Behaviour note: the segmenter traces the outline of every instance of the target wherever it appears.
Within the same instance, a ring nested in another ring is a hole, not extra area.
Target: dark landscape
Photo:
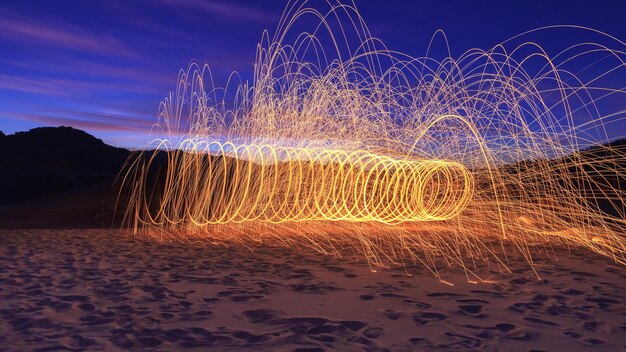
[[[3,186],[0,198],[0,228],[76,228],[111,227],[116,197],[113,187],[114,180],[129,156],[129,151],[109,146],[98,139],[82,131],[70,127],[38,128],[25,132],[0,137],[0,157],[3,166],[0,170],[0,180]]]
[[[520,352],[626,352],[626,1],[549,1],[165,0],[56,1],[44,0],[3,0],[0,9],[0,352],[105,351],[436,352],[459,351]]]

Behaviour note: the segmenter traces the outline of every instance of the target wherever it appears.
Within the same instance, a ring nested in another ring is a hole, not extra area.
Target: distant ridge
[[[114,177],[128,157],[130,151],[120,148],[113,147],[85,132],[71,127],[42,127],[5,136],[3,133],[0,142],[0,163],[2,167],[0,175],[3,190],[0,195],[0,204],[31,199],[44,195],[96,184]]]
[[[10,168],[32,169],[49,168],[61,170],[84,171],[94,173],[113,173],[118,171],[120,166],[126,159],[129,152],[124,149],[107,145],[101,140],[81,130],[70,127],[60,126],[62,127],[41,127],[3,137],[1,149],[3,165]]]
[[[42,127],[9,135],[0,132],[0,227],[94,227],[113,224],[111,218],[108,214],[112,212],[111,189],[112,182],[130,154],[126,149],[113,147],[85,132],[71,127]]]

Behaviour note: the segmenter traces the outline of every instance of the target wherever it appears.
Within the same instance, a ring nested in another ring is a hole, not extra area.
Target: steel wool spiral
[[[503,268],[514,252],[533,264],[533,257],[551,246],[583,247],[626,265],[626,194],[626,146],[608,141],[623,136],[625,109],[626,42],[606,34],[577,26],[548,27],[516,36],[488,49],[473,48],[458,55],[446,54],[428,50],[424,56],[414,56],[388,49],[380,39],[373,37],[354,4],[330,3],[309,9],[307,1],[296,1],[287,7],[273,34],[264,30],[259,43],[251,80],[233,73],[223,86],[208,65],[194,63],[178,74],[176,88],[160,103],[157,122],[150,127],[153,140],[132,155],[119,177],[118,201],[125,203],[122,222],[136,233],[167,241],[282,245],[341,256],[359,254],[374,266],[412,262],[434,268],[439,257],[470,270],[474,261],[495,259]],[[591,40],[580,43],[564,41],[562,48],[552,53],[534,40],[551,31],[585,34]]]
[[[228,142],[195,143],[188,141],[184,151],[173,157],[173,169],[179,171],[175,176],[167,179],[160,212],[166,222],[175,223],[185,219],[197,225],[236,223],[251,221],[278,223],[293,221],[338,220],[358,222],[371,221],[393,224],[409,221],[448,220],[460,213],[472,199],[473,179],[464,166],[456,162],[437,160],[410,160],[385,156],[361,150],[351,151],[315,148],[293,148],[268,145],[238,145]],[[175,210],[169,214],[163,210]]]

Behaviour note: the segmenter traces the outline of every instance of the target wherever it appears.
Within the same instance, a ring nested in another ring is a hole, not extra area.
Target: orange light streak
[[[434,264],[437,257],[469,269],[472,261],[494,259],[504,268],[510,251],[523,255],[532,265],[535,253],[557,245],[584,247],[626,265],[625,207],[626,149],[605,145],[591,152],[580,151],[580,146],[606,143],[606,130],[626,119],[626,88],[601,86],[604,78],[626,72],[626,43],[600,32],[573,26],[567,29],[597,35],[609,44],[580,43],[550,57],[537,43],[525,41],[515,47],[510,40],[487,51],[473,49],[456,58],[413,57],[389,50],[371,35],[353,4],[330,5],[327,13],[306,7],[304,1],[289,4],[274,37],[265,32],[259,45],[252,84],[229,81],[224,89],[214,87],[210,69],[194,65],[179,74],[177,89],[161,103],[159,119],[153,130],[159,137],[151,147],[161,151],[138,153],[121,175],[122,188],[129,196],[125,220],[136,231],[161,239],[219,242],[232,240],[242,243],[253,241],[309,248],[326,254],[360,253],[373,265],[411,261],[423,263],[438,275]],[[300,16],[316,16],[321,24],[314,31],[293,37],[291,32]],[[579,59],[593,76],[584,78],[566,67]],[[162,183],[150,185],[150,174],[161,167]],[[342,19],[340,29],[334,29],[330,19]],[[349,43],[348,38],[358,38],[358,43]]]

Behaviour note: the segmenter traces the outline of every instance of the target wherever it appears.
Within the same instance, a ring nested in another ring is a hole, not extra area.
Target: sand
[[[423,267],[396,267],[372,272],[367,264],[354,258],[336,258],[290,249],[255,246],[253,252],[241,246],[230,247],[156,243],[115,230],[1,230],[0,235],[0,350],[179,350],[186,349],[226,351],[249,350],[286,351],[437,351],[460,350],[511,351],[626,351],[626,269],[588,251],[555,249],[555,257],[537,261],[540,281],[523,260],[511,259],[512,274],[487,263],[478,263],[476,270],[494,282],[469,284],[462,269],[441,267],[441,275],[455,286],[441,282]]]

